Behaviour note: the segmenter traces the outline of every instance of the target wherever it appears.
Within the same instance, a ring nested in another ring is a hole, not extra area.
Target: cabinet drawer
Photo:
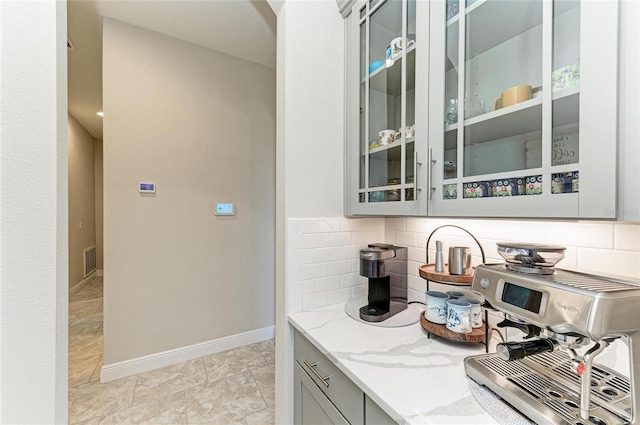
[[[313,381],[297,362],[295,364],[294,376],[295,382],[294,395],[295,399],[294,416],[294,423],[297,425],[350,425],[342,415]]]
[[[295,334],[295,359],[303,370],[308,374],[318,387],[330,400],[337,408],[344,417],[352,424],[364,424],[364,393],[345,375],[323,354],[311,344],[312,343],[297,331]]]

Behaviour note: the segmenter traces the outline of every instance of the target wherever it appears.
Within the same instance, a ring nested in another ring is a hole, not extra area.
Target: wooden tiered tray
[[[466,334],[454,332],[450,330],[443,324],[438,324],[430,322],[426,319],[423,311],[420,316],[420,324],[425,330],[431,334],[439,336],[452,341],[468,343],[485,343],[485,328],[490,337],[492,328],[489,323],[483,323],[482,328],[473,328],[471,333],[466,333]]]
[[[444,283],[452,285],[468,286],[472,283],[475,267],[472,268],[470,275],[451,275],[448,271],[448,264],[444,264],[444,272],[435,272],[435,264],[431,263],[423,265],[419,268],[419,275],[423,278],[431,281]]]

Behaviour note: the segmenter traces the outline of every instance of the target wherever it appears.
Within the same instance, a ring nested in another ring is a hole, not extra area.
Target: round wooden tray
[[[444,283],[454,285],[468,286],[472,283],[475,267],[473,267],[470,275],[451,275],[448,271],[448,264],[444,264],[444,272],[435,272],[435,264],[432,263],[423,265],[419,269],[419,275],[423,278],[431,281]]]
[[[438,324],[427,321],[424,315],[423,311],[420,316],[420,325],[428,332],[452,341],[468,343],[485,343],[485,324],[480,328],[473,328],[471,333],[466,334],[454,332],[446,328],[446,326],[442,324]],[[491,325],[487,323],[486,325],[487,331],[490,336],[492,328]]]

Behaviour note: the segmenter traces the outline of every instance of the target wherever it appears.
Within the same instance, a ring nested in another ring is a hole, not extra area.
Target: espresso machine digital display
[[[537,291],[517,285],[505,281],[501,300],[506,303],[536,313],[536,314],[540,312],[541,301],[542,297],[542,292]]]

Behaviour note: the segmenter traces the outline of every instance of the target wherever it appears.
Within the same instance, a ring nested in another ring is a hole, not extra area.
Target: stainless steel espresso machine
[[[407,258],[408,248],[384,244],[370,244],[367,248],[360,251],[360,275],[368,278],[368,304],[360,308],[359,314],[361,319],[371,322],[380,322],[406,309],[407,305]]]
[[[471,288],[483,295],[490,306],[505,313],[505,319],[498,327],[515,327],[524,333],[524,340],[504,342],[496,346],[497,353],[470,357],[465,360],[466,374],[477,382],[489,388],[506,401],[538,424],[608,425],[621,424],[640,424],[640,283],[545,267],[540,271],[531,270],[534,266],[522,261],[518,263],[483,265],[477,267]],[[594,362],[594,358],[616,339],[620,339],[628,346],[630,366],[630,378]]]

